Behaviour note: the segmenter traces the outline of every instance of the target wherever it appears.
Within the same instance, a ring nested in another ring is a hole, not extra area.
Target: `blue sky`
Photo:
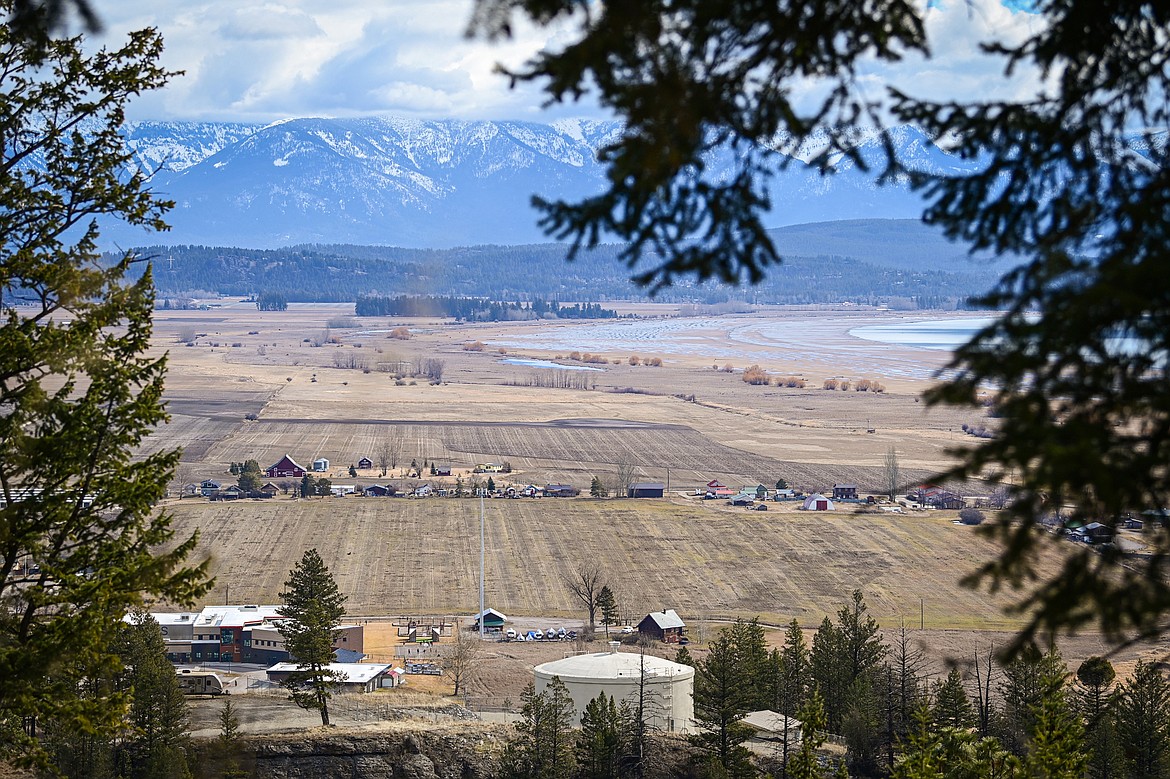
[[[297,116],[397,115],[424,118],[553,120],[564,116],[604,117],[589,102],[545,110],[536,88],[510,89],[506,79],[492,71],[497,62],[516,65],[544,46],[556,46],[572,32],[567,29],[521,29],[513,41],[495,44],[467,40],[464,35],[472,6],[470,0],[283,0],[244,3],[239,0],[93,0],[107,27],[99,41],[113,46],[127,31],[147,26],[159,27],[167,43],[164,65],[187,72],[163,91],[139,98],[130,108],[133,119],[179,119],[266,122]],[[941,0],[926,13],[935,56],[927,62],[915,56],[898,65],[875,66],[862,76],[861,88],[877,92],[891,80],[921,96],[964,99],[1015,96],[1037,89],[1027,74],[1009,83],[1002,78],[1000,64],[978,53],[977,42],[993,37],[1016,41],[1040,22],[1037,17],[1011,9],[1022,0]]]

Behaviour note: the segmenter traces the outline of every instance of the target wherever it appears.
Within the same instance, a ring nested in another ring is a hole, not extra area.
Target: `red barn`
[[[265,471],[265,475],[269,478],[285,478],[289,477],[300,478],[306,475],[306,469],[299,465],[286,454],[278,462],[271,466]]]

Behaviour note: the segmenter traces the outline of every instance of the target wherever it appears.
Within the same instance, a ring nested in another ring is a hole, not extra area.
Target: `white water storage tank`
[[[644,675],[645,681],[647,721],[653,728],[669,732],[688,732],[693,729],[694,711],[693,696],[694,668],[650,655],[617,651],[615,644],[611,644],[611,651],[577,655],[539,665],[534,670],[536,692],[543,692],[554,677],[559,677],[568,689],[575,706],[573,725],[579,726],[581,714],[588,702],[603,691],[620,702],[627,701],[636,705],[640,678]]]

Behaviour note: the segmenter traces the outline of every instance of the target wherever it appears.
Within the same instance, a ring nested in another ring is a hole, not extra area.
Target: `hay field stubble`
[[[809,389],[748,386],[737,374],[711,370],[712,359],[668,356],[663,367],[632,366],[616,351],[590,390],[516,386],[540,371],[501,363],[500,351],[464,352],[463,343],[521,336],[548,323],[453,324],[439,320],[363,320],[327,331],[341,343],[317,346],[330,320],[353,312],[350,306],[292,306],[288,312],[258,312],[251,304],[235,303],[213,311],[156,312],[155,354],[170,353],[167,393],[174,421],[151,437],[150,446],[184,446],[184,478],[229,480],[228,463],[253,458],[265,466],[287,452],[303,463],[322,455],[333,461],[334,483],[387,481],[413,459],[449,462],[460,470],[484,460],[510,460],[518,472],[502,480],[517,482],[569,481],[587,492],[590,476],[612,477],[618,463],[633,462],[639,477],[670,480],[674,490],[719,478],[734,486],[781,478],[812,491],[849,481],[875,486],[887,449],[896,447],[907,486],[944,464],[946,447],[968,442],[958,430],[971,412],[926,408],[917,397],[925,382],[893,381],[885,395],[820,390],[824,361],[837,358],[848,375],[850,353],[825,350],[816,361],[764,365],[771,371],[807,375]],[[728,512],[683,501],[577,501],[489,501],[489,589],[491,604],[506,612],[568,615],[574,611],[558,578],[582,558],[606,563],[631,609],[663,608],[817,622],[860,585],[883,620],[916,613],[923,596],[928,616],[954,627],[1010,627],[1000,612],[1003,600],[959,589],[955,580],[993,552],[983,541],[937,518]],[[221,602],[229,586],[232,601],[272,602],[302,550],[315,545],[336,570],[356,612],[470,613],[476,606],[478,508],[471,501],[346,499],[223,504],[188,501],[174,507],[179,534],[201,529],[200,553],[211,555],[219,583],[207,602]],[[392,374],[334,367],[352,354],[373,363],[435,356],[446,362],[443,385],[396,383]],[[403,439],[398,471],[383,480],[375,470],[351,479],[344,469],[363,455],[372,457],[388,434]],[[508,356],[555,359],[557,352],[508,348]],[[409,326],[415,335],[405,342],[387,337],[396,326]],[[176,338],[194,329],[203,334],[187,347]]]
[[[582,563],[599,563],[631,616],[666,607],[710,618],[760,615],[766,622],[781,623],[794,618],[809,626],[838,609],[854,588],[863,588],[873,613],[889,627],[904,617],[917,623],[921,597],[928,627],[1007,629],[1014,624],[1000,613],[1007,600],[958,587],[957,578],[991,553],[991,547],[968,527],[952,524],[950,512],[906,516],[730,510],[690,500],[488,500],[485,511],[488,604],[508,614],[581,619],[561,580]],[[171,507],[179,536],[200,531],[199,555],[210,555],[217,584],[207,602],[223,602],[229,588],[232,602],[274,603],[290,568],[302,549],[317,547],[337,578],[352,614],[468,614],[478,607],[479,503],[468,499],[387,499],[347,497],[216,503],[189,501]]]

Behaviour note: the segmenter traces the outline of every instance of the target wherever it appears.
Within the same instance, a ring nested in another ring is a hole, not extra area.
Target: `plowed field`
[[[578,611],[561,581],[581,563],[599,563],[630,617],[668,606],[690,617],[755,616],[778,622],[795,617],[808,626],[836,610],[854,587],[863,587],[872,610],[888,627],[904,616],[917,623],[921,599],[928,627],[1002,629],[1012,625],[1000,612],[1007,600],[959,588],[957,579],[993,552],[969,527],[953,525],[946,513],[904,516],[789,512],[745,512],[684,500],[562,500],[488,500],[486,507],[487,604],[510,615],[576,616]],[[291,566],[307,548],[316,547],[334,572],[354,614],[470,614],[478,607],[479,503],[473,500],[436,499],[416,500],[347,497],[306,501],[286,499],[211,504],[193,501],[173,508],[179,535],[200,530],[200,553],[210,555],[218,583],[207,602],[274,603]]]

